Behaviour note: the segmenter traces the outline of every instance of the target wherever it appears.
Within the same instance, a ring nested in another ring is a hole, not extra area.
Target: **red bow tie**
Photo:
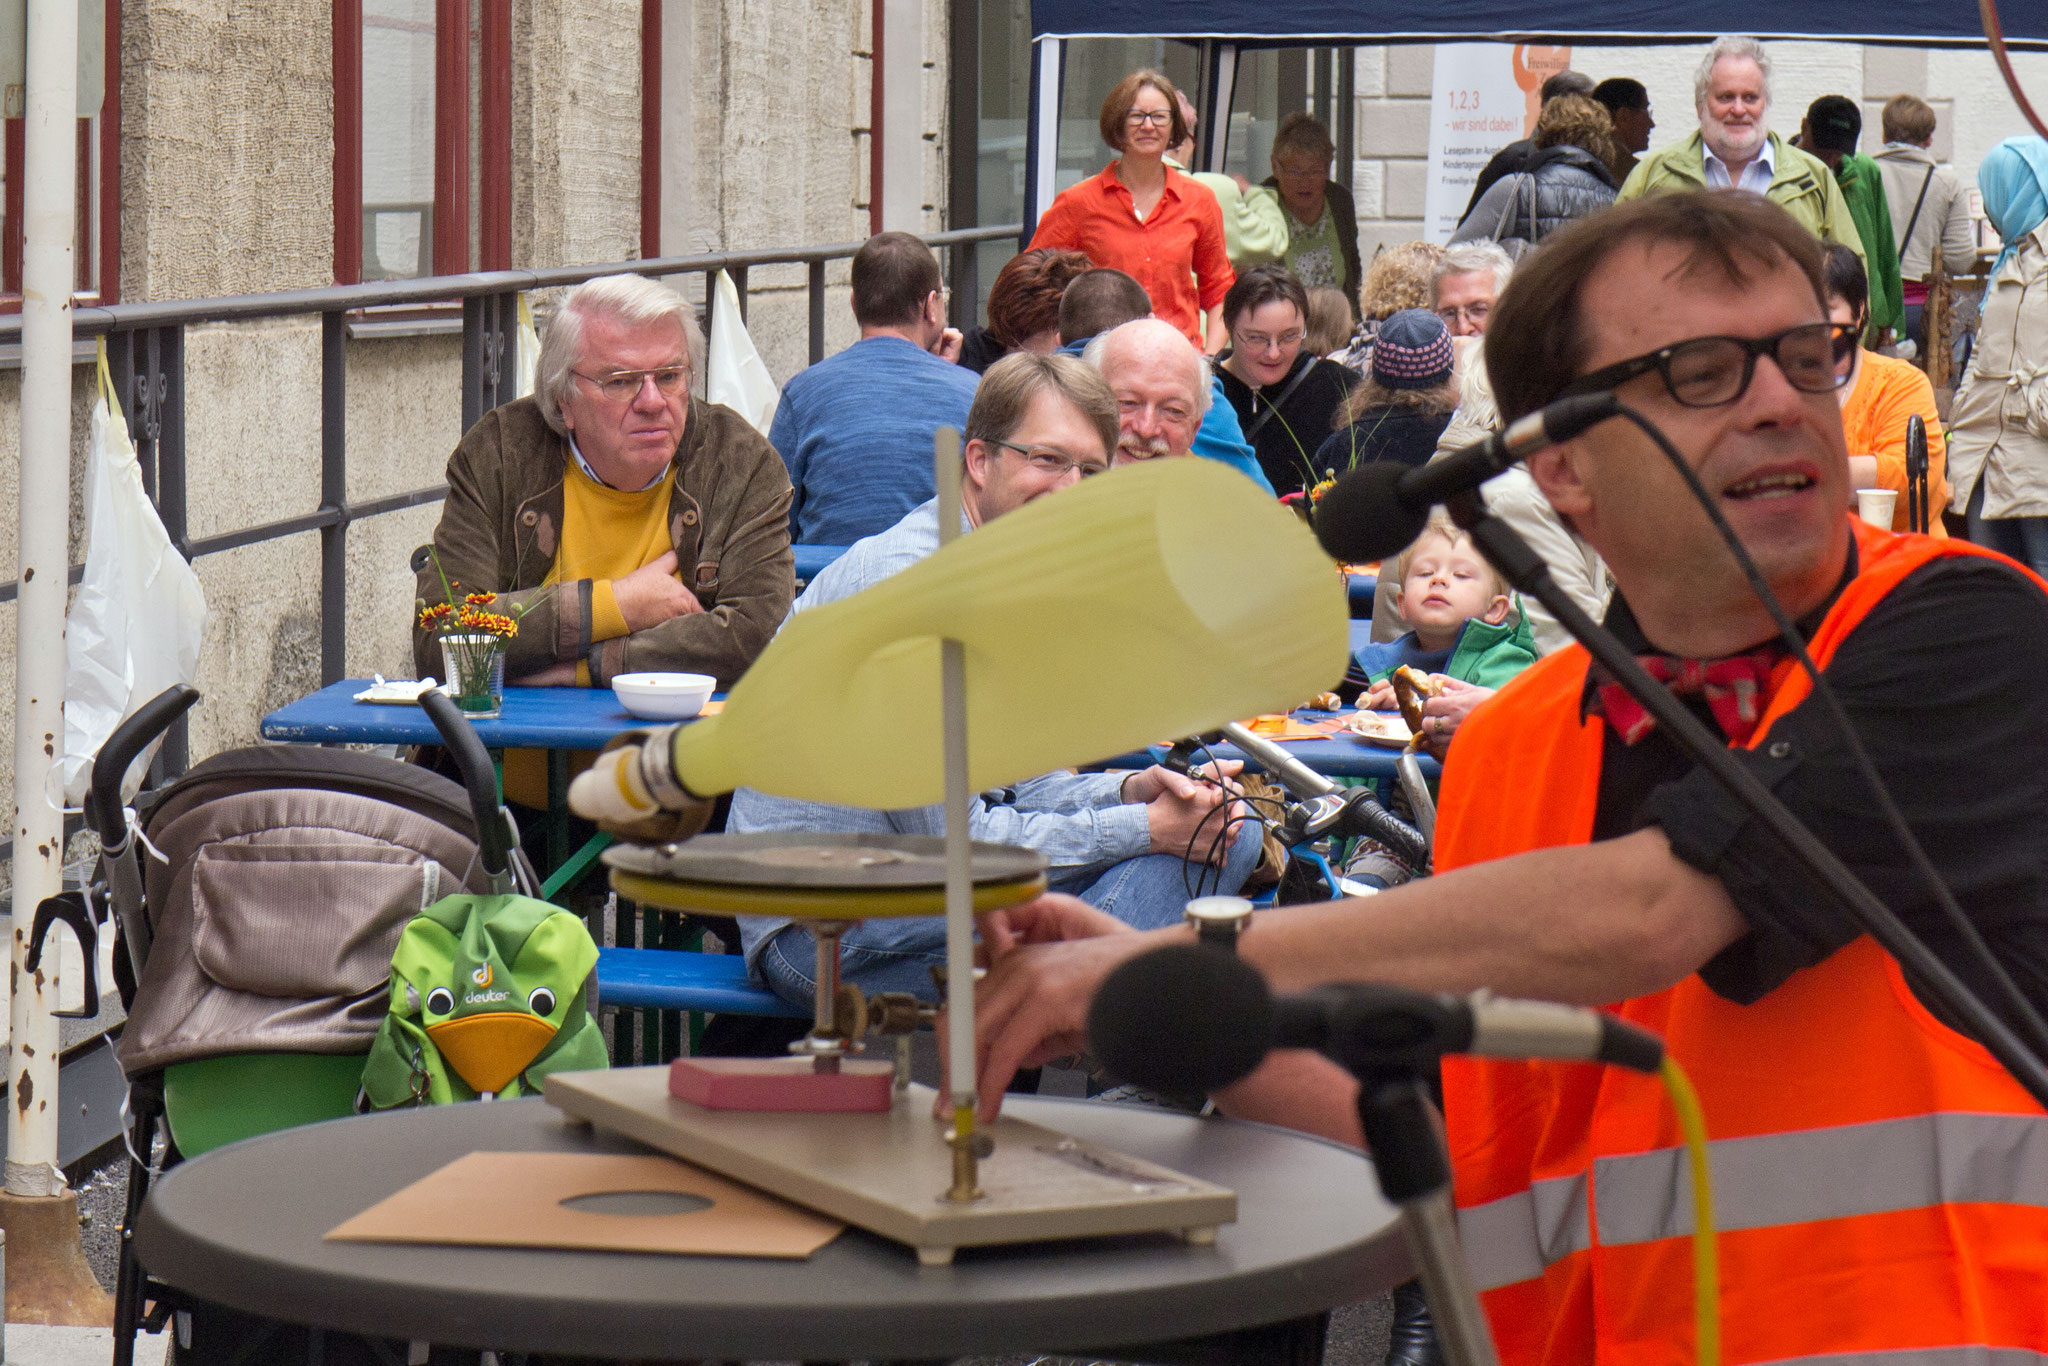
[[[1638,663],[1653,677],[1679,695],[1702,694],[1731,743],[1743,744],[1752,736],[1761,717],[1773,670],[1784,654],[1781,649],[1767,648],[1716,660],[1681,659],[1660,654],[1638,656]],[[1633,745],[1655,728],[1655,718],[1617,683],[1607,682],[1598,687],[1599,703],[1604,716],[1626,744]]]

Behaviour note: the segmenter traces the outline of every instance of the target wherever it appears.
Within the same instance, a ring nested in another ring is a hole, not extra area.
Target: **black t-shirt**
[[[2026,997],[2048,1013],[2048,597],[2009,565],[1972,556],[1942,558],[1915,571],[1877,605],[1841,644],[1824,671],[1892,797],[1961,907]],[[1612,838],[1651,825],[1662,827],[1677,857],[1720,880],[1750,929],[1699,970],[1704,983],[1728,1000],[1751,1003],[1861,934],[1850,914],[1659,728],[1630,747],[1607,729],[1593,838]],[[1983,1000],[1998,1011],[1999,997],[1891,836],[1826,710],[1812,695],[1773,724],[1764,747],[1731,751]],[[1615,597],[1606,622],[1632,650],[1650,650],[1623,599]],[[1720,729],[1701,698],[1686,697],[1686,704],[1717,734]],[[1958,1024],[1920,990],[1921,1001],[1953,1027]]]
[[[1216,372],[1265,473],[1278,495],[1303,490],[1317,453],[1332,432],[1339,407],[1359,380],[1355,373],[1337,363],[1303,352],[1285,377],[1277,383],[1255,389],[1219,364]]]

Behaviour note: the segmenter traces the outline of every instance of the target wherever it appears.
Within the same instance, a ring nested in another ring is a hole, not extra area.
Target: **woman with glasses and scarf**
[[[2029,136],[2006,139],[1986,154],[1978,173],[1984,211],[2005,245],[1993,265],[1983,301],[1975,348],[1952,408],[1948,454],[1952,509],[1966,516],[1971,540],[2004,552],[2048,576],[2048,229],[2048,142]]]
[[[1253,267],[1237,280],[1223,301],[1223,317],[1232,343],[1217,367],[1220,384],[1275,491],[1283,496],[1311,486],[1323,476],[1315,457],[1332,430],[1336,415],[1359,378],[1353,371],[1304,349],[1309,301],[1301,283],[1282,266]]]
[[[1171,323],[1208,355],[1224,346],[1223,299],[1236,278],[1227,256],[1222,212],[1213,193],[1165,161],[1168,150],[1190,139],[1175,86],[1162,73],[1147,69],[1133,72],[1114,87],[1100,109],[1100,137],[1119,155],[1100,172],[1061,192],[1041,217],[1029,249],[1052,247],[1084,252],[1095,265],[1120,270],[1134,277],[1147,291],[1154,315]]]

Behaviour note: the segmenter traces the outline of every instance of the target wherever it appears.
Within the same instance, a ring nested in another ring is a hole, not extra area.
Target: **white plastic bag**
[[[535,391],[540,342],[527,293],[521,291],[517,297],[517,320],[515,340],[515,397],[526,397]]]
[[[98,353],[99,396],[91,413],[86,502],[88,540],[84,576],[67,615],[64,753],[60,765],[67,805],[80,805],[88,785],[93,756],[128,715],[174,683],[194,684],[207,606],[196,573],[174,547],[144,489],[140,468],[114,393],[103,340]],[[157,746],[153,745],[132,766],[122,789],[131,798]]]
[[[780,393],[741,319],[737,289],[727,273],[721,270],[716,277],[717,294],[707,346],[706,401],[725,405],[746,418],[764,437],[769,432]]]

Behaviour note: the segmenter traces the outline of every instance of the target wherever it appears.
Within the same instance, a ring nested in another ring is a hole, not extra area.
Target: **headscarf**
[[[2005,244],[1992,269],[1994,275],[2014,252],[2018,243],[2048,218],[2048,141],[2032,135],[2008,138],[1993,148],[1980,164],[1978,178],[1985,214]]]

